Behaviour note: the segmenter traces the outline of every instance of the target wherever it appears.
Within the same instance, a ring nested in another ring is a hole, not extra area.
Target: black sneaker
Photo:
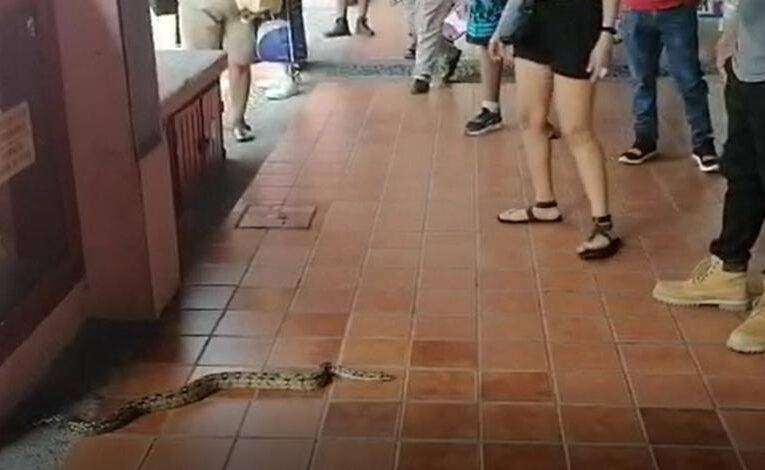
[[[425,94],[429,92],[430,86],[430,82],[425,78],[419,77],[414,79],[411,85],[410,92],[414,95]]]
[[[707,173],[719,171],[719,159],[713,141],[708,141],[708,142],[694,149],[693,152],[692,157],[701,171]]]
[[[459,62],[462,55],[462,51],[458,48],[452,46],[452,50],[450,52],[450,56],[446,62],[446,70],[443,79],[443,83],[449,83],[452,79],[456,71]]]
[[[637,165],[641,164],[657,155],[657,147],[656,143],[637,140],[631,147],[620,155],[618,161],[625,164],[633,165]]]
[[[324,33],[324,37],[329,38],[333,38],[346,36],[350,36],[351,33],[347,19],[348,18],[342,17],[335,19],[335,23],[332,29]]]
[[[465,129],[466,136],[478,136],[492,132],[501,129],[503,125],[502,117],[500,112],[493,112],[486,108],[482,108],[481,112],[467,123]]]

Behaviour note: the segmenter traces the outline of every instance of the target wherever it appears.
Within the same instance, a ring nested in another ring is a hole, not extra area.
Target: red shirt
[[[625,10],[638,11],[650,11],[665,10],[685,6],[694,6],[698,5],[698,0],[625,0],[624,4]]]

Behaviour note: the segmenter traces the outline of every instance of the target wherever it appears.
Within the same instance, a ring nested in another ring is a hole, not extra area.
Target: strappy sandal
[[[548,209],[557,208],[558,206],[556,201],[551,201],[547,202],[539,202],[532,206],[528,207],[525,211],[526,219],[514,220],[505,216],[525,210],[521,209],[510,209],[497,215],[499,222],[507,224],[525,224],[548,223],[557,223],[562,222],[563,218],[560,213],[556,218],[550,219],[542,219],[535,216],[533,210],[534,208],[541,209]]]
[[[592,231],[587,239],[585,243],[590,243],[598,237],[606,239],[608,243],[602,247],[594,248],[586,248],[578,253],[579,257],[584,260],[596,260],[608,258],[616,254],[620,249],[622,245],[621,239],[611,233],[613,226],[610,215],[593,219],[595,223]]]

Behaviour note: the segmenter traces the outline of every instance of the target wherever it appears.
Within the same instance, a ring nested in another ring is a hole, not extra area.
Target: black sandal
[[[605,238],[609,244],[599,248],[588,248],[582,251],[578,252],[580,258],[587,261],[605,259],[613,256],[619,251],[622,245],[621,239],[611,233],[613,226],[610,215],[594,219],[595,225],[587,240],[588,243],[598,236]]]
[[[502,213],[498,214],[497,219],[498,217],[499,222],[507,224],[525,224],[548,223],[557,223],[562,222],[563,218],[560,214],[555,219],[542,219],[535,216],[533,212],[533,208],[544,209],[548,209],[557,208],[558,206],[556,201],[551,201],[547,202],[539,202],[534,205],[529,207],[525,210],[527,219],[518,220],[512,220],[501,217],[507,213],[520,211],[523,209],[510,209]]]

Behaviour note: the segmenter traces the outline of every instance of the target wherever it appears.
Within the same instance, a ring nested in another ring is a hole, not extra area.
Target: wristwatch
[[[612,36],[616,36],[618,33],[616,28],[612,26],[601,26],[601,32],[606,32],[612,35]]]

